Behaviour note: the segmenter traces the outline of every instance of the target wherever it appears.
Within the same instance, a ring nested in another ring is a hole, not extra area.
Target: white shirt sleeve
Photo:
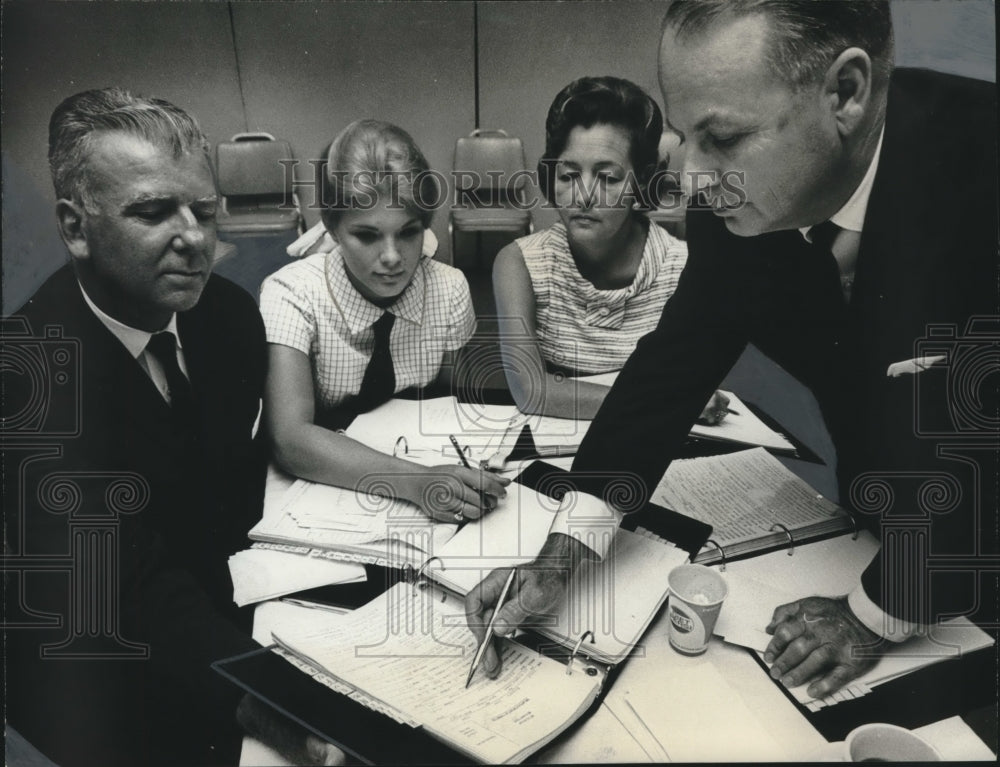
[[[864,591],[860,583],[848,596],[848,606],[857,618],[871,631],[886,640],[893,642],[903,642],[921,631],[921,625],[896,618],[886,613],[873,602]]]
[[[588,494],[575,491],[568,491],[563,498],[558,511],[548,533],[560,533],[577,540],[596,554],[599,561],[603,559],[609,549],[624,515],[596,497]]]

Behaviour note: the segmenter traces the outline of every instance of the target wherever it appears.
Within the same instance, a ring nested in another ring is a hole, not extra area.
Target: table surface
[[[667,643],[667,623],[664,610],[644,637],[642,648],[621,669],[602,704],[585,721],[536,754],[530,761],[538,763],[601,763],[662,761],[665,754],[674,760],[725,761],[769,761],[836,760],[835,746],[830,744],[768,676],[748,651],[714,637],[706,654],[693,658],[677,654]],[[952,717],[917,729],[947,759],[995,759],[992,753],[960,717]],[[693,722],[698,735],[705,740],[701,752],[689,742],[659,743],[641,731],[647,726],[637,712],[652,707],[660,722],[673,717],[688,728]],[[270,643],[270,626],[276,620],[293,619],[295,606],[265,602],[257,611],[254,636],[263,643]],[[248,738],[244,746],[242,765],[282,765],[288,763],[261,744]],[[814,485],[832,483],[832,468],[784,458],[782,462]],[[290,485],[291,478],[272,468],[268,478],[267,501]],[[730,739],[735,727],[743,736],[742,748],[727,753],[719,747]],[[711,689],[716,694],[710,701],[698,693]]]
[[[667,621],[662,614],[647,633],[641,649],[625,664],[604,701],[585,722],[539,752],[529,761],[540,764],[650,762],[658,760],[639,724],[622,716],[622,698],[634,698],[637,707],[640,699],[652,700],[677,715],[679,726],[690,721],[699,722],[697,736],[705,739],[700,752],[703,761],[836,761],[836,744],[830,744],[785,696],[744,649],[714,638],[705,654],[691,658],[673,651],[667,641]],[[948,760],[994,760],[994,754],[958,716],[915,729]],[[316,611],[276,601],[261,604],[256,610],[254,636],[262,644],[269,643],[271,627],[311,617]],[[291,764],[259,742],[246,737],[240,764],[246,767]],[[671,751],[675,744],[661,733],[662,746],[673,759],[684,762],[700,758],[690,750]],[[701,687],[718,693],[722,683],[730,694],[713,696],[710,706]],[[746,737],[733,743],[734,728]]]

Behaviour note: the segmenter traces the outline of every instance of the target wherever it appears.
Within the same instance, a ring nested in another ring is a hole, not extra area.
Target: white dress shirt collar
[[[855,191],[844,205],[829,220],[841,229],[861,233],[863,229],[868,204],[876,173],[884,136],[884,125],[883,127],[873,157],[865,174]],[[806,233],[813,227],[809,226],[799,230],[806,239],[811,241]]]
[[[114,336],[119,339],[133,357],[138,359],[145,350],[153,334],[124,324],[110,316],[97,306],[88,295],[82,284],[78,282],[82,294],[86,303],[93,313]],[[162,330],[170,331],[174,335],[178,347],[182,348],[180,336],[177,330],[177,321],[175,312]]]

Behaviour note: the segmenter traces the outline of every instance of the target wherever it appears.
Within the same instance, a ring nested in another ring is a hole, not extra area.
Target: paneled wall
[[[566,82],[586,74],[612,74],[632,79],[658,97],[655,61],[659,23],[666,0],[623,2],[317,2],[48,2],[44,0],[4,0],[2,8],[3,78],[2,107],[3,227],[3,310],[7,313],[24,301],[65,258],[52,215],[53,197],[46,164],[46,128],[49,115],[62,98],[82,89],[117,84],[172,100],[197,116],[214,142],[245,130],[267,130],[290,140],[298,158],[308,159],[353,118],[373,116],[395,121],[412,132],[434,168],[449,171],[455,139],[475,128],[477,95],[481,127],[502,127],[524,138],[529,168],[542,151],[544,115],[553,96]],[[994,8],[991,0],[894,0],[898,63],[936,68],[986,79],[995,78]],[[441,210],[434,225],[448,261],[447,214]],[[540,210],[535,225],[544,227],[552,220],[551,213]]]

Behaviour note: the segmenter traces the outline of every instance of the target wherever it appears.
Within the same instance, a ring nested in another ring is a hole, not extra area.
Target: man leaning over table
[[[70,258],[8,322],[4,346],[4,495],[5,547],[5,696],[7,721],[32,744],[60,765],[236,764],[241,734],[236,721],[240,692],[209,667],[212,661],[256,648],[234,606],[226,556],[244,545],[246,531],[262,512],[263,456],[254,435],[266,366],[264,328],[252,297],[211,272],[219,201],[205,137],[191,116],[168,102],[110,88],[71,95],[55,109],[49,125],[49,158],[56,194],[56,219]],[[246,700],[240,708],[242,720],[298,761],[323,764],[329,755],[342,756]],[[36,348],[49,351],[51,380],[40,381],[18,364]],[[20,418],[42,397],[43,422],[35,429]],[[25,556],[50,562],[47,568],[20,571]]]
[[[996,552],[997,409],[996,337],[998,328],[996,99],[993,85],[928,71],[893,69],[892,27],[888,1],[806,2],[791,0],[675,0],[666,13],[659,56],[659,73],[668,124],[681,138],[685,157],[682,181],[692,200],[688,217],[689,262],[656,330],[641,340],[587,434],[573,465],[581,488],[601,497],[603,476],[635,476],[646,494],[656,486],[705,400],[751,341],[813,390],[837,448],[840,501],[882,536],[883,548],[851,593],[840,599],[813,597],[777,607],[767,631],[774,634],[765,654],[773,677],[792,687],[807,682],[811,697],[826,696],[869,669],[886,649],[943,616],[966,614],[984,625],[996,625],[996,577],[985,564]],[[536,618],[562,598],[567,576],[584,558],[602,556],[568,535],[573,516],[561,513],[534,567],[522,568],[516,595],[500,611],[497,636]],[[481,637],[505,576],[500,570],[487,577],[466,599],[470,628]],[[599,500],[581,494],[576,513],[613,525],[622,515]],[[483,663],[488,673],[499,674],[500,660],[491,649]]]

